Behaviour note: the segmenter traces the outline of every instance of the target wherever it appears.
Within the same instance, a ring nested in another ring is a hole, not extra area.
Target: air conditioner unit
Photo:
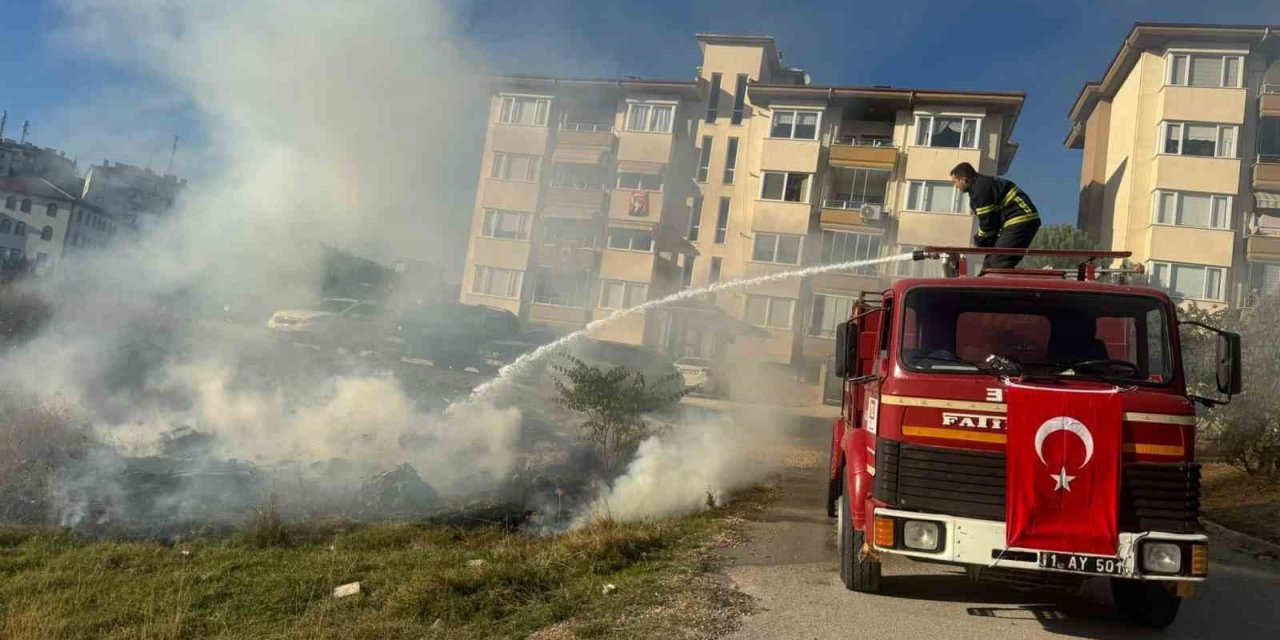
[[[878,204],[864,204],[860,210],[860,214],[863,221],[877,221],[881,220],[884,214],[883,206]]]

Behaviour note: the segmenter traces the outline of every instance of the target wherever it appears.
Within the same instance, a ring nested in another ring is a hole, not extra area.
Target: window
[[[771,172],[767,171],[763,173],[761,198],[767,200],[775,200],[793,202],[809,202],[809,189],[812,175],[807,173],[791,173]]]
[[[537,156],[521,154],[514,154],[499,152],[494,153],[490,177],[494,179],[513,181],[534,182],[537,178],[537,174],[541,158]]]
[[[1159,262],[1150,262],[1151,285],[1165,290],[1172,296],[1179,299],[1209,300],[1220,301],[1224,300],[1223,292],[1224,268],[1201,265]]]
[[[879,257],[882,237],[878,234],[823,230],[820,262],[827,265],[866,260]],[[851,273],[862,275],[876,275],[880,269],[877,265],[865,265],[851,269]]]
[[[17,206],[17,200],[15,196],[8,196],[5,201],[4,208],[10,210],[14,210]]]
[[[711,78],[709,91],[708,108],[705,120],[709,123],[714,123],[717,118],[717,110],[721,91],[722,73],[713,73]]]
[[[518,96],[503,96],[499,121],[504,124],[546,126],[550,100],[545,98]]]
[[[720,200],[720,205],[718,214],[714,240],[715,244],[724,244],[726,239],[730,210],[730,198],[723,196]]]
[[[1170,381],[1171,347],[1167,330],[1169,321],[1155,297],[1072,292],[1041,291],[1033,299],[1012,290],[960,290],[916,287],[907,293],[901,328],[901,362],[911,370],[932,373],[969,373],[981,375],[981,364],[989,355],[997,354],[1018,362],[1029,375],[1048,378],[1128,379],[1131,384],[1161,385]],[[1133,367],[1077,366],[1081,362],[1109,359],[1126,360]]]
[[[560,163],[553,165],[550,183],[551,188],[578,190],[601,190],[604,186],[604,175],[602,166]]]
[[[70,232],[70,244],[75,247],[79,247],[79,234],[75,232]]]
[[[14,235],[21,236],[26,236],[26,225],[23,221],[19,221],[15,223],[14,230]]]
[[[647,301],[648,295],[648,287],[646,283],[606,280],[602,281],[600,301],[598,306],[603,309],[622,309],[635,307]]]
[[[1280,295],[1280,263],[1258,262],[1250,262],[1249,267],[1249,295],[1258,295],[1273,296]]]
[[[663,176],[659,175],[632,173],[619,173],[617,176],[617,188],[623,189],[657,191],[661,191],[663,187]]]
[[[728,138],[723,183],[726,184],[733,184],[735,177],[736,163],[738,152],[738,147],[739,139],[735,137]]]
[[[770,131],[770,137],[777,138],[816,140],[820,117],[819,111],[774,110],[772,123]]]
[[[1202,87],[1240,88],[1243,57],[1238,55],[1170,53],[1167,60],[1168,75],[1166,84],[1179,86]]]
[[[12,220],[6,217],[7,218],[0,219],[0,233],[8,233],[11,231],[13,222]]]
[[[81,210],[76,210],[75,215],[75,220],[78,224],[83,222],[84,212],[82,208]]]
[[[595,248],[597,241],[597,227],[592,221],[567,218],[550,218],[545,220],[543,228],[543,243],[570,247]]]
[[[20,260],[24,258],[24,252],[22,249],[14,248],[9,251],[10,258],[14,260]]]
[[[674,104],[633,102],[628,104],[628,112],[626,122],[627,131],[658,133],[671,133],[674,111]]]
[[[848,320],[851,314],[851,310],[854,302],[853,298],[823,294],[814,294],[810,321],[808,329],[808,335],[824,338],[834,338],[837,325]]]
[[[695,257],[690,255],[685,255],[682,275],[682,289],[686,289],[690,288],[692,280],[695,261]]]
[[[486,209],[482,233],[483,237],[503,239],[525,240],[529,238],[531,215],[527,213],[514,211]]]
[[[745,102],[748,77],[746,74],[739,74],[736,78],[734,104],[731,120],[731,125],[741,125],[745,114]]]
[[[752,261],[786,264],[798,264],[800,260],[800,254],[802,242],[802,236],[796,235],[784,235],[768,233],[757,233],[755,236],[752,257]]]
[[[774,329],[789,330],[792,326],[792,318],[795,301],[790,299],[748,295],[746,299],[746,321],[753,326]]]
[[[513,270],[482,266],[476,266],[472,287],[472,293],[512,299],[519,299],[523,272]]]
[[[700,233],[700,223],[702,215],[702,209],[704,200],[702,196],[695,196],[693,202],[690,218],[690,223],[687,238],[690,241],[697,241]]]
[[[53,240],[54,230],[52,226],[45,226],[41,232],[41,239],[45,241],[49,241]]]
[[[48,260],[48,254],[43,252],[38,252],[36,258],[35,265],[37,269],[39,269],[45,266]]]
[[[648,252],[652,251],[653,241],[653,233],[651,229],[623,227],[610,227],[608,246],[613,249]]]
[[[908,210],[938,213],[966,213],[969,207],[968,194],[956,189],[952,183],[937,181],[913,181],[908,184],[908,194],[906,207]]]
[[[543,267],[535,271],[533,303],[573,307],[586,307],[591,281],[578,274],[569,274],[553,273],[550,269]]]
[[[1209,157],[1235,157],[1237,127],[1233,125],[1203,124],[1168,122],[1162,124],[1164,131],[1162,137],[1164,141],[1163,153],[1181,155]]]
[[[717,283],[720,279],[722,264],[722,257],[711,257],[709,277],[709,283]]]
[[[891,172],[884,170],[859,168],[855,169],[836,167],[831,170],[824,207],[848,209],[856,209],[865,204],[885,204]]]
[[[952,148],[977,148],[978,133],[980,126],[980,119],[972,117],[920,115],[916,119],[916,135],[915,144],[919,146]]]
[[[21,202],[20,207],[20,211],[26,213],[30,213],[32,206],[32,200],[24,198]]]
[[[695,179],[698,182],[706,182],[709,172],[709,165],[711,158],[713,143],[713,138],[709,136],[703,136],[699,162]]]
[[[52,217],[57,217],[58,207],[57,203],[49,202],[46,207],[46,215]]]
[[[1157,191],[1155,195],[1155,223],[1161,224],[1216,229],[1227,229],[1230,224],[1231,196],[1169,191]]]

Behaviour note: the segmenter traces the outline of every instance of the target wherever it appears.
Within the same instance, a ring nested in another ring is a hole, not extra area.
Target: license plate
[[[1124,575],[1124,561],[1118,558],[1053,552],[1040,552],[1038,565],[1042,568],[1105,575]]]

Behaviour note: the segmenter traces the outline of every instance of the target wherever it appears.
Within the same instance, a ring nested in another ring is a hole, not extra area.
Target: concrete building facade
[[[1018,150],[1011,138],[1025,95],[1008,93],[814,85],[803,71],[784,66],[770,36],[698,35],[703,60],[693,81],[683,82],[507,77],[493,96],[461,295],[462,302],[508,308],[527,322],[574,329],[612,312],[689,287],[786,271],[812,265],[867,259],[929,245],[970,243],[974,222],[964,196],[953,189],[947,174],[956,163],[966,160],[985,173],[1004,174]],[[852,301],[863,291],[880,291],[890,278],[921,273],[924,263],[902,263],[892,270],[870,267],[718,294],[676,307],[633,317],[599,332],[599,339],[647,345],[675,356],[693,355],[778,368],[818,394],[834,350],[834,325],[847,318]]]
[[[1276,27],[1138,23],[1131,30],[1100,81],[1085,84],[1070,112],[1072,127],[1064,144],[1083,151],[1078,226],[1104,247],[1133,252],[1132,262],[1144,265],[1153,283],[1185,302],[1211,308],[1248,304],[1260,293],[1280,293],[1280,36]]]

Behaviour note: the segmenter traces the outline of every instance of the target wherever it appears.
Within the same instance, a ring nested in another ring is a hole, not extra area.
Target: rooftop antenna
[[[19,143],[24,145],[27,141],[29,130],[29,121],[24,120],[21,137]]]
[[[0,141],[3,141],[4,137],[4,133],[5,125],[7,121],[7,110],[0,113]]]
[[[166,176],[173,175],[173,172],[176,154],[180,138],[177,134],[173,136],[173,141],[170,155],[165,173]]]

